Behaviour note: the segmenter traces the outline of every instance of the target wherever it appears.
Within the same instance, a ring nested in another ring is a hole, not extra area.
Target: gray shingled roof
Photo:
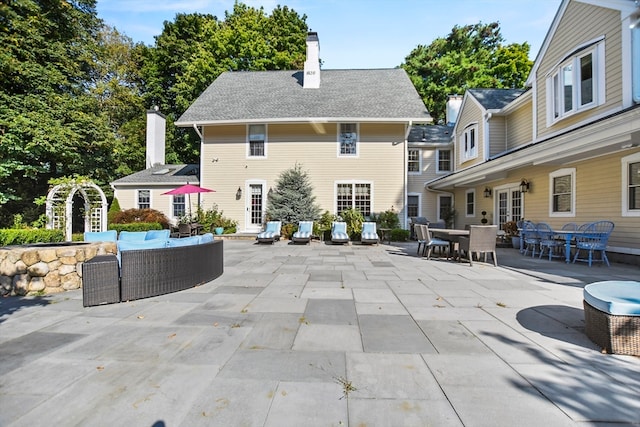
[[[371,69],[367,70],[321,70],[320,89],[304,89],[302,85],[303,71],[225,72],[212,83],[175,123],[179,126],[189,126],[196,124],[260,121],[307,121],[311,119],[336,120],[351,119],[355,121],[378,120],[399,121],[411,120],[422,123],[430,122],[431,118],[423,102],[405,71],[401,69]]]
[[[451,140],[453,130],[453,126],[441,125],[421,125],[419,126],[412,126],[408,138],[408,143],[415,145],[422,143],[430,144],[435,143],[449,143]]]
[[[487,110],[498,110],[503,108],[524,93],[526,90],[518,89],[469,89],[468,92]]]
[[[188,183],[196,185],[199,184],[199,165],[195,164],[178,164],[176,165],[157,165],[150,168],[132,174],[119,179],[112,182],[113,185],[125,185],[142,184],[151,185],[174,184],[182,185]]]

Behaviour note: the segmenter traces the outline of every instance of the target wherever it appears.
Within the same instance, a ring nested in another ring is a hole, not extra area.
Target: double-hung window
[[[472,124],[465,129],[462,135],[461,146],[461,152],[462,160],[468,160],[477,157],[477,148],[478,124]]]
[[[550,210],[549,215],[552,217],[571,217],[575,216],[575,176],[576,172],[575,168],[568,168],[555,171],[550,174]]]
[[[407,167],[410,174],[421,174],[421,158],[420,153],[422,152],[418,149],[408,149],[408,163]]]
[[[339,143],[338,152],[339,156],[358,156],[358,142],[357,123],[341,123],[339,127],[338,145]]]
[[[451,150],[439,149],[437,151],[437,172],[451,172],[452,168]]]
[[[172,212],[172,214],[174,218],[178,218],[184,216],[186,212],[185,195],[173,195]]]
[[[600,105],[604,102],[604,42],[600,40],[588,44],[580,48],[570,56],[564,59],[549,75],[547,79],[549,114],[548,119],[549,123],[584,110]]]
[[[419,216],[420,208],[419,210],[420,199],[420,195],[411,194],[407,196],[407,216],[410,217],[415,217]]]
[[[247,156],[253,158],[262,158],[266,157],[266,125],[262,124],[257,125],[249,125],[248,130],[248,147]]]
[[[467,190],[465,195],[466,197],[465,212],[465,216],[468,217],[474,217],[475,215],[475,190],[471,189]]]
[[[150,198],[150,190],[138,190],[137,199],[137,208],[140,209],[148,209],[151,207]]]
[[[338,214],[347,209],[357,209],[366,217],[371,215],[371,184],[367,183],[337,183],[336,200],[336,208]]]
[[[636,153],[622,158],[622,199],[623,203],[622,210],[622,216],[633,217],[640,217],[640,153]]]

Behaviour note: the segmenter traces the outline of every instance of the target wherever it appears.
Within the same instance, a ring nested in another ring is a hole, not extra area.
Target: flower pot
[[[216,235],[220,235],[223,234],[224,230],[224,228],[222,227],[216,227],[214,230],[214,231]]]
[[[512,244],[513,248],[518,249],[520,249],[521,245],[520,244],[520,236],[513,236],[511,239]]]

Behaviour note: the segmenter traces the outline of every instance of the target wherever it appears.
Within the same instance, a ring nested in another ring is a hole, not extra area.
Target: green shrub
[[[378,214],[372,213],[370,217],[370,221],[377,223],[378,227],[383,228],[387,228],[392,229],[399,228],[400,222],[398,216],[396,212],[392,210],[388,210]]]
[[[410,234],[409,230],[407,230],[399,228],[395,228],[391,230],[391,240],[401,242],[408,241],[409,239]]]
[[[217,205],[214,205],[211,209],[205,210],[199,207],[192,220],[202,225],[203,230],[207,232],[211,232],[218,227],[222,227],[224,230],[223,234],[231,234],[236,232],[237,228],[237,221],[224,217],[222,210],[218,210]]]
[[[358,209],[351,208],[343,210],[340,214],[347,226],[347,232],[352,240],[358,240],[358,237],[362,230],[362,225],[364,221],[364,217]]]
[[[297,229],[297,225],[291,224],[283,224],[281,228],[281,236],[286,239],[290,239],[293,234]]]
[[[113,222],[110,224],[151,223],[157,223],[161,224],[161,228],[169,228],[169,220],[162,212],[152,209],[128,209],[128,210],[117,212],[113,217]]]
[[[65,241],[64,230],[34,229],[0,229],[0,246],[29,244],[34,243],[42,243],[61,242]]]
[[[108,224],[112,224],[113,223],[116,216],[121,210],[118,199],[114,198],[108,210],[107,216],[107,220]]]
[[[325,211],[321,216],[319,220],[314,222],[313,234],[319,236],[324,234],[325,241],[327,238],[326,232],[327,234],[330,231],[332,222],[336,221],[337,217],[336,215],[332,214],[328,211]]]
[[[118,234],[122,231],[129,231],[134,232],[138,231],[159,230],[164,228],[160,223],[154,222],[149,223],[145,222],[134,222],[136,223],[116,224],[110,224],[109,227],[110,230],[117,230]]]

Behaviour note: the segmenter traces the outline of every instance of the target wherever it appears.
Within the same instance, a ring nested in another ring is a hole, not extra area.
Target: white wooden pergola
[[[77,192],[84,198],[84,227],[85,231],[105,231],[107,227],[107,215],[108,205],[105,194],[97,185],[90,181],[71,181],[67,183],[55,185],[48,193],[46,201],[47,229],[65,229],[65,238],[68,242],[72,240],[72,225],[73,199]]]

